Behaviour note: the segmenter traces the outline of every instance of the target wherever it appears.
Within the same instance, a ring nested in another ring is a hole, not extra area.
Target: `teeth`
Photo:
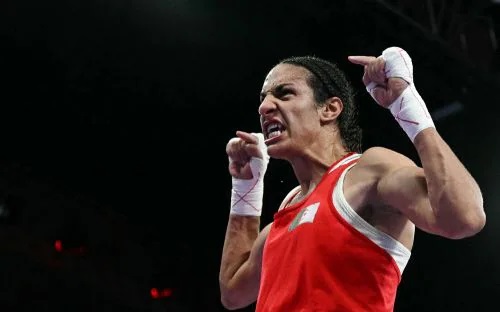
[[[279,131],[280,129],[280,124],[278,123],[270,123],[267,127],[267,132],[269,133],[273,131]]]
[[[276,130],[276,131],[269,132],[268,134],[268,138],[271,138],[279,136],[281,133],[281,131],[280,130]]]
[[[266,136],[269,138],[271,138],[279,136],[282,132],[282,125],[279,123],[275,122],[267,125],[267,127],[266,131],[268,135]]]

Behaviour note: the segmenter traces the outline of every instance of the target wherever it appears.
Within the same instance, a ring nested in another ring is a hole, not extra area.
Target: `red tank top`
[[[393,311],[397,288],[402,276],[393,257],[386,251],[356,229],[338,212],[332,200],[333,190],[343,171],[359,159],[351,153],[337,162],[327,171],[314,191],[301,201],[280,210],[274,216],[274,221],[266,240],[263,252],[263,262],[260,289],[256,305],[256,312],[298,312],[321,311],[347,311],[352,312],[363,311],[384,312]],[[350,156],[351,161],[343,161]]]

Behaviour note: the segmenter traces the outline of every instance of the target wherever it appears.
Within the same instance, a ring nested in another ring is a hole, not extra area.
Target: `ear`
[[[343,104],[340,98],[336,97],[332,97],[328,99],[327,99],[325,103],[321,107],[319,112],[320,116],[320,120],[324,123],[327,123],[337,119],[343,109]]]

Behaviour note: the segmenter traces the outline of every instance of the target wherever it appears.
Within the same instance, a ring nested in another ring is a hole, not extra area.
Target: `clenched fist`
[[[398,58],[403,61],[397,62],[393,62],[399,67],[395,68],[388,68],[387,63],[387,55],[382,55],[378,57],[370,56],[349,56],[348,60],[355,64],[360,65],[364,67],[364,73],[362,79],[364,84],[377,103],[386,109],[399,97],[412,81],[413,71],[411,60],[403,49],[392,48],[389,57]]]
[[[232,177],[239,179],[252,179],[257,172],[261,172],[263,174],[266,170],[269,159],[267,152],[267,147],[264,142],[264,136],[260,133],[249,133],[241,131],[236,132],[237,137],[230,139],[226,146],[226,152],[229,158],[229,171]],[[255,168],[252,170],[251,158],[259,158],[260,168]]]

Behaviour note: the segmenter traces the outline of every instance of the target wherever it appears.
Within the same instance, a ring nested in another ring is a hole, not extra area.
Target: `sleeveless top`
[[[410,251],[403,245],[392,237],[370,225],[353,210],[347,202],[343,193],[343,182],[346,172],[359,160],[360,154],[350,153],[332,165],[315,189],[301,201],[284,208],[275,213],[274,220],[264,246],[260,288],[256,304],[256,312],[361,311],[387,312],[393,311],[396,295],[396,291],[401,279],[401,275],[410,257]],[[290,192],[284,202],[288,202],[300,191],[300,186]]]

